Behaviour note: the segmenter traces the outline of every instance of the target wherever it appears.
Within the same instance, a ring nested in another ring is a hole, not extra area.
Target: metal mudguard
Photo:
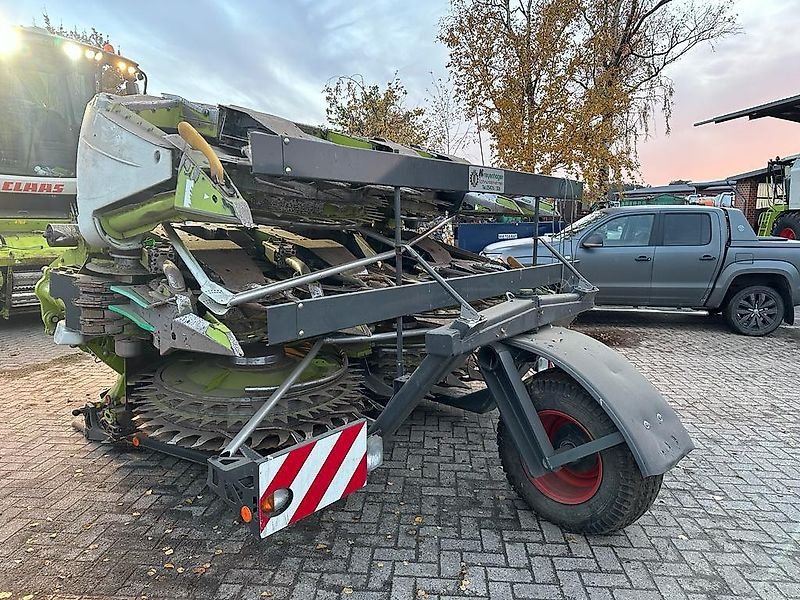
[[[669,406],[659,391],[623,356],[600,342],[582,333],[556,326],[546,326],[535,332],[523,334],[507,339],[504,343],[530,352],[550,361],[570,375],[593,396],[609,416],[622,434],[644,476],[660,475],[669,470],[695,447],[674,410]]]

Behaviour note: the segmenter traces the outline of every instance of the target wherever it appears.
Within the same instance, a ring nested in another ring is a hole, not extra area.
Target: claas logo
[[[64,192],[64,183],[41,182],[21,181],[5,180],[2,184],[2,192],[33,193],[44,194],[60,194]]]

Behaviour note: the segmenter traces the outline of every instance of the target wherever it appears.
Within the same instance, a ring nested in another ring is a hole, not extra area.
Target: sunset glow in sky
[[[387,82],[396,70],[409,91],[409,102],[421,101],[431,84],[431,73],[444,77],[447,52],[435,39],[439,19],[448,11],[448,0],[309,0],[250,2],[231,0],[199,0],[166,4],[155,0],[142,0],[118,10],[113,2],[94,0],[72,1],[0,0],[0,16],[12,22],[30,26],[35,18],[40,25],[43,5],[55,21],[81,28],[97,27],[150,75],[150,93],[171,92],[199,102],[241,104],[299,121],[320,124],[325,118],[322,88],[331,76],[360,73],[367,81]],[[641,181],[658,186],[674,179],[711,180],[765,166],[768,157],[800,153],[800,125],[768,119],[692,127],[693,123],[717,115],[800,93],[800,7],[797,0],[739,0],[736,7],[744,33],[719,42],[714,52],[709,46],[696,49],[669,72],[675,83],[672,135],[665,136],[663,122],[654,125],[651,138],[640,144]],[[466,157],[479,162],[478,148],[471,148]]]

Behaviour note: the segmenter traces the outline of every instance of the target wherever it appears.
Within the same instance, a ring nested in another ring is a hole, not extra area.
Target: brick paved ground
[[[70,426],[70,411],[111,382],[109,372],[81,354],[52,348],[32,318],[0,325],[0,588],[15,598],[74,597],[370,599],[451,598],[567,598],[587,600],[749,598],[772,599],[800,597],[800,358],[800,329],[783,327],[769,339],[748,339],[730,334],[718,320],[690,315],[594,313],[584,318],[578,326],[618,347],[668,396],[694,437],[698,449],[669,475],[652,511],[622,534],[590,538],[566,533],[536,518],[511,491],[500,468],[495,443],[496,415],[480,417],[432,405],[423,406],[396,438],[383,468],[374,474],[366,490],[261,544],[251,540],[229,512],[204,489],[204,470],[170,458],[86,443]]]

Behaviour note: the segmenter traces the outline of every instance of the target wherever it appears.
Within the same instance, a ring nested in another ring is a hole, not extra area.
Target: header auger
[[[46,327],[59,344],[79,345],[119,372],[119,382],[81,410],[87,437],[100,441],[126,441],[208,464],[208,483],[262,538],[364,486],[369,472],[381,464],[384,439],[392,435],[424,396],[471,411],[501,410],[500,452],[509,480],[531,506],[547,518],[575,531],[604,532],[626,526],[650,507],[665,473],[693,448],[687,433],[658,392],[623,358],[589,337],[552,325],[591,307],[596,290],[567,262],[515,269],[435,240],[469,191],[561,198],[580,196],[581,184],[565,179],[472,165],[460,159],[379,139],[362,139],[238,107],[200,105],[175,97],[98,95],[88,107],[82,125],[78,157],[78,226],[58,225],[47,230],[51,244],[77,243],[77,248],[47,270],[38,287]]]

